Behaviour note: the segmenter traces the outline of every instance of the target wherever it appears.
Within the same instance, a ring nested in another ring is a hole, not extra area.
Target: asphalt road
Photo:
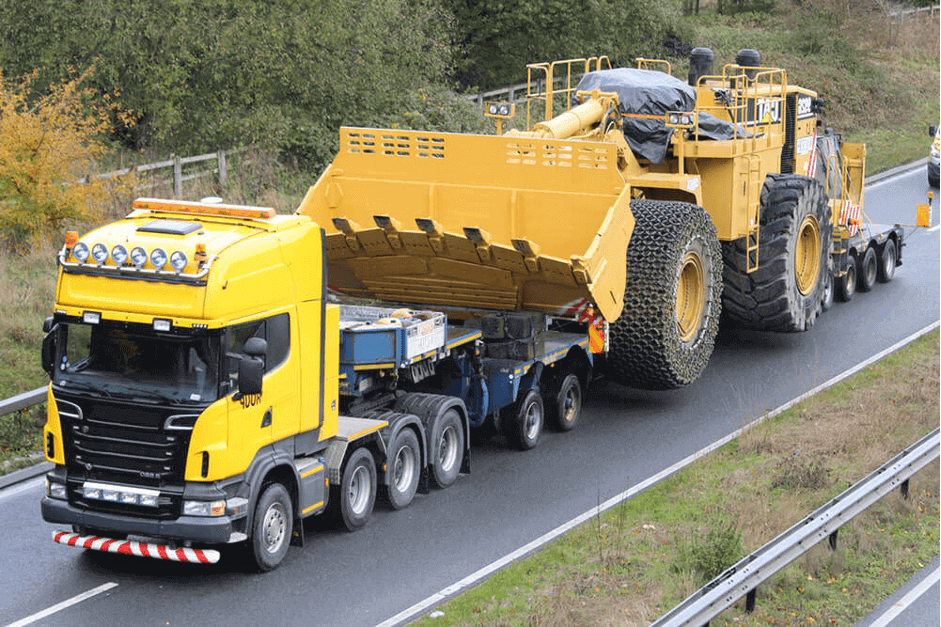
[[[592,392],[579,427],[570,434],[547,433],[536,450],[524,453],[507,450],[498,439],[475,448],[471,475],[461,477],[452,488],[420,497],[404,512],[378,511],[368,526],[354,535],[329,529],[315,521],[306,526],[306,548],[292,549],[280,570],[264,575],[247,573],[225,558],[216,566],[185,565],[79,551],[52,543],[53,526],[43,522],[39,514],[40,480],[36,480],[0,491],[0,626],[14,623],[93,590],[97,592],[38,620],[39,625],[237,625],[262,624],[375,625],[487,565],[786,402],[939,320],[939,230],[920,229],[909,232],[903,262],[894,281],[846,304],[838,303],[808,333],[783,335],[722,330],[713,359],[704,376],[686,389],[664,392],[642,392],[607,383]],[[924,167],[867,188],[867,214],[876,223],[915,223],[915,207],[927,193]]]

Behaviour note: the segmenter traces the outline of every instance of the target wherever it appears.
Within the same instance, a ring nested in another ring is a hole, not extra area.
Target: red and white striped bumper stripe
[[[78,534],[61,531],[53,531],[53,540],[58,543],[81,548],[114,553],[189,563],[217,563],[221,554],[217,551],[208,549],[174,548],[165,545],[125,540],[125,541],[95,536],[82,536]]]

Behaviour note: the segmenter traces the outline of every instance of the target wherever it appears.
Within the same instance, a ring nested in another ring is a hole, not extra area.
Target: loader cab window
[[[289,354],[290,340],[290,319],[288,314],[284,313],[264,319],[256,320],[231,327],[228,331],[226,343],[227,367],[228,376],[230,383],[229,392],[234,391],[237,387],[239,361],[247,356],[244,349],[247,340],[254,337],[266,340],[268,348],[265,358],[265,373],[271,372],[285,362]]]

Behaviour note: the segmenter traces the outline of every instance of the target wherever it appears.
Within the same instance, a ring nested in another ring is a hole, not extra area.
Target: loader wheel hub
[[[799,226],[795,251],[795,275],[798,289],[802,295],[806,296],[812,293],[817,285],[820,269],[821,253],[820,228],[815,215],[806,215]]]
[[[679,335],[683,342],[688,343],[695,338],[700,327],[703,315],[704,305],[705,284],[703,264],[699,255],[692,251],[688,251],[684,257],[680,267],[677,285],[676,298],[676,316]]]

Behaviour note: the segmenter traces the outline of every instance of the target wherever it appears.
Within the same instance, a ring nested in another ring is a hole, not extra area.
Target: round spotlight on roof
[[[171,266],[175,271],[180,272],[185,268],[188,262],[186,254],[181,251],[177,250],[172,253],[169,260]]]
[[[99,264],[103,264],[108,258],[108,249],[103,243],[97,243],[93,245],[91,251],[91,255],[94,260]]]
[[[85,263],[88,259],[90,255],[90,251],[88,246],[83,242],[79,242],[73,247],[72,253],[76,260],[81,263]]]
[[[140,246],[136,246],[131,250],[130,254],[130,258],[132,263],[135,267],[140,268],[146,263],[148,256],[146,250]]]
[[[121,266],[127,261],[128,257],[128,252],[126,248],[122,245],[118,244],[113,247],[111,251],[111,255],[112,259],[116,265]]]
[[[150,255],[150,259],[151,263],[155,269],[160,270],[167,264],[168,258],[166,252],[161,248],[157,248],[152,251]]]

